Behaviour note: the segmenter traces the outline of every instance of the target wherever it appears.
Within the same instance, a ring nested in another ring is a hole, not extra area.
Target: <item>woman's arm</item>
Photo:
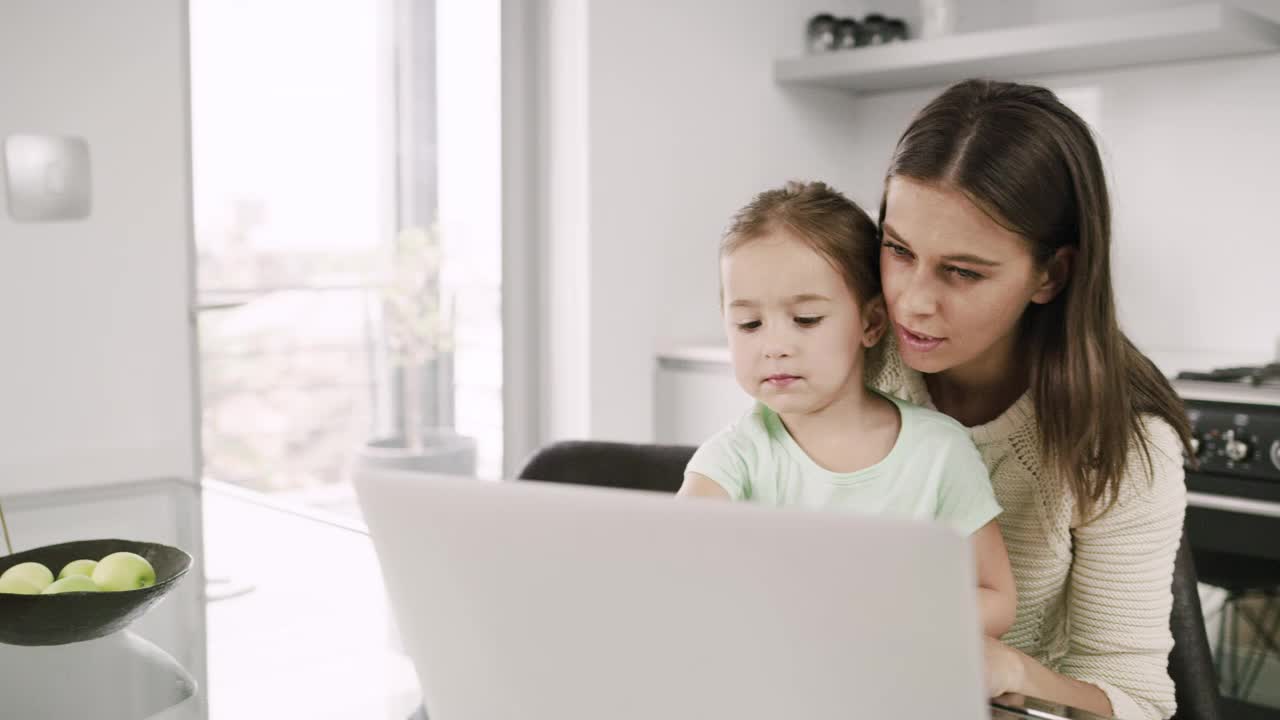
[[[1056,674],[1023,654],[1002,646],[987,645],[988,673],[994,691],[1023,693],[1128,720],[1157,720],[1170,717],[1176,709],[1174,687],[1166,669],[1173,642],[1170,626],[1172,574],[1186,508],[1186,493],[1180,445],[1172,429],[1161,421],[1149,421],[1151,469],[1133,453],[1118,501],[1098,517],[1073,529],[1073,560],[1067,588],[1069,645]]]
[[[998,524],[994,520],[989,522],[970,537],[977,563],[977,571],[979,590],[979,603],[984,634],[989,637],[997,638],[1003,635],[1014,623],[1016,611],[1016,588],[1009,559]]]
[[[1097,686],[1061,675],[1046,668],[1031,657],[992,638],[986,637],[985,662],[988,689],[992,697],[1010,693],[1028,695],[1078,708],[1102,716],[1109,717],[1113,715],[1113,707],[1106,693]]]

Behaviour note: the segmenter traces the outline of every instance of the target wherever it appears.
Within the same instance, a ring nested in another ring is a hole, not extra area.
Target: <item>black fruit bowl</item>
[[[0,573],[15,565],[26,562],[41,562],[56,575],[66,563],[82,558],[96,560],[115,552],[125,551],[137,554],[148,560],[154,568],[157,577],[155,585],[143,589],[112,592],[86,592],[40,595],[0,594],[0,643],[27,646],[60,645],[99,638],[123,629],[145,613],[175,587],[191,566],[192,556],[177,548],[160,544],[125,540],[104,539],[69,542],[32,549],[0,558]]]

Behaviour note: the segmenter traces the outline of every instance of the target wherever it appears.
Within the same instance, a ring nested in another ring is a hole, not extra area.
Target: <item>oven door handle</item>
[[[1280,503],[1244,498],[1189,491],[1187,494],[1188,506],[1258,516],[1280,518]]]

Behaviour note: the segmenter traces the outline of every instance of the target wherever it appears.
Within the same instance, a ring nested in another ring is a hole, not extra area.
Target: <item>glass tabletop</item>
[[[173,592],[126,631],[93,641],[46,647],[0,646],[0,717],[42,718],[91,717],[113,720],[242,720],[246,718],[348,718],[406,720],[421,703],[412,663],[399,647],[373,545],[358,521],[274,501],[270,496],[209,482],[198,488],[174,481],[69,493],[43,498],[5,498],[17,550],[62,541],[70,534],[88,537],[143,537],[187,548],[198,562]]]
[[[358,718],[404,720],[419,703],[419,689],[411,661],[400,650],[372,543],[357,523],[315,513],[300,513],[259,501],[257,495],[207,485],[203,500],[206,568],[208,577],[207,636],[209,717],[215,720],[253,718]]]

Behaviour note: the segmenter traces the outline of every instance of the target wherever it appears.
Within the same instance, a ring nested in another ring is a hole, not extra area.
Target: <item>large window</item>
[[[461,244],[436,231],[440,182],[437,148],[438,108],[434,2],[415,0],[192,0],[191,9],[193,152],[205,476],[265,491],[295,493],[310,504],[350,507],[349,474],[355,462],[404,463],[422,469],[500,474],[502,456],[500,269],[497,237],[471,237]],[[403,337],[406,327],[437,339],[430,357],[406,365]],[[406,418],[421,428],[417,460],[398,450]]]

